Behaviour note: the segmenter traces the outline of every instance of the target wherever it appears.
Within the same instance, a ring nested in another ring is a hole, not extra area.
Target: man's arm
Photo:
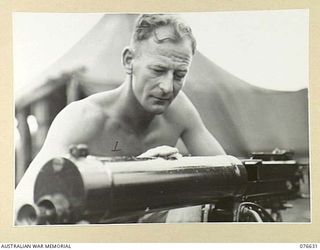
[[[103,117],[96,106],[90,103],[82,101],[78,101],[69,105],[59,113],[53,122],[48,132],[48,134],[43,146],[28,168],[18,185],[15,192],[15,209],[19,209],[20,205],[33,202],[33,188],[35,180],[42,166],[50,159],[58,156],[60,157],[68,152],[68,149],[71,144],[77,144],[84,143],[100,129],[99,126],[103,126]]]
[[[208,156],[221,155],[226,154],[224,150],[220,144],[215,138],[208,130],[205,126],[198,112],[194,106],[188,98],[184,93],[180,93],[181,97],[179,106],[183,108],[183,121],[185,128],[181,136],[182,139],[190,154],[196,156]]]
[[[203,123],[201,118],[198,112],[194,106],[188,98],[183,92],[180,92],[176,104],[175,102],[177,118],[184,128],[181,137],[190,154],[196,156],[207,156],[222,155],[226,153],[220,144],[207,129]],[[201,217],[202,213],[201,206],[193,206],[184,208],[169,210],[166,220],[167,223],[188,222],[201,222]]]

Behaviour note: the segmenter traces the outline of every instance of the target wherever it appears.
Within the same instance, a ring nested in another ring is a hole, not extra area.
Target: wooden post
[[[48,96],[47,98],[38,100],[39,101],[35,102],[32,108],[33,113],[37,120],[38,125],[38,129],[36,133],[35,132],[33,147],[33,155],[37,154],[41,148],[46,138],[49,128],[51,124],[50,103],[50,97]]]
[[[27,120],[29,113],[29,108],[27,107],[23,109],[18,111],[17,110],[16,117],[18,122],[18,126],[17,126],[20,136],[20,141],[19,145],[15,145],[16,147],[16,161],[15,165],[16,165],[15,179],[16,185],[17,185],[27,168],[31,162],[32,158],[32,140]]]
[[[72,102],[80,99],[79,82],[76,76],[74,75],[73,75],[70,80],[69,84],[67,86],[67,104],[68,104]]]

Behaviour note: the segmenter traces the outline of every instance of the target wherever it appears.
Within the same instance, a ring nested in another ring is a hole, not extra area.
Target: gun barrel
[[[171,208],[209,203],[222,198],[240,196],[245,192],[247,181],[247,172],[241,161],[234,157],[230,156],[200,157],[185,157],[175,160],[168,160],[160,158],[153,159],[121,158],[103,158],[89,156],[77,158],[55,158],[45,164],[37,177],[34,188],[34,202],[39,207],[35,210],[42,212],[38,216],[38,223],[42,224],[73,223],[83,219],[92,222],[96,222],[102,218],[110,218],[134,212],[152,211],[165,208]]]

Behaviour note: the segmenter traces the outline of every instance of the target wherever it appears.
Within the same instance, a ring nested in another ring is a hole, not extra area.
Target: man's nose
[[[173,74],[169,72],[167,72],[167,74],[162,78],[160,83],[159,86],[159,87],[163,93],[164,94],[166,95],[172,93],[173,91]]]

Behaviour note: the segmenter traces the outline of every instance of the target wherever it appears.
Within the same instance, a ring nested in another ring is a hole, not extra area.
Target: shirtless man
[[[145,14],[138,18],[130,45],[123,50],[122,61],[126,76],[121,86],[116,89],[96,94],[82,100],[72,103],[59,113],[52,124],[43,147],[31,164],[22,180],[18,185],[15,196],[17,204],[28,199],[32,201],[32,186],[41,166],[50,158],[67,154],[70,144],[87,144],[91,155],[106,156],[167,156],[179,153],[175,146],[180,137],[191,155],[219,155],[225,153],[221,146],[205,127],[197,111],[186,95],[181,91],[195,51],[196,44],[190,28],[173,15]],[[190,208],[171,210],[166,218],[166,222],[195,221],[200,221],[201,212],[199,206]],[[120,151],[112,150],[116,144]]]

